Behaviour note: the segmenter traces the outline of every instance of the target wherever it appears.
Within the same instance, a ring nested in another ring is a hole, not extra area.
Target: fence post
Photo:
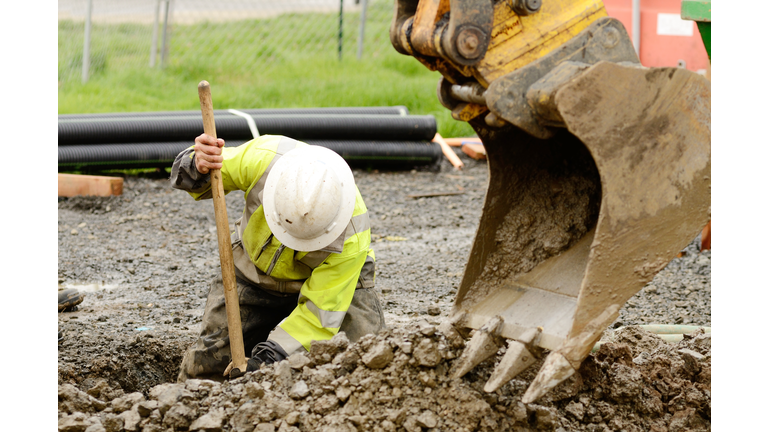
[[[338,53],[339,61],[343,60],[342,59],[342,49],[343,27],[343,0],[340,0],[339,24],[338,39]]]
[[[92,13],[92,0],[88,0],[87,7],[85,24],[84,41],[83,53],[82,74],[81,79],[82,83],[86,83],[89,78],[90,50],[91,17]]]
[[[358,60],[360,60],[362,56],[363,51],[364,39],[365,28],[367,8],[368,2],[367,0],[361,0],[362,2],[361,9],[362,7],[361,13],[359,34],[357,56]]]
[[[150,68],[155,67],[156,61],[157,52],[158,36],[159,25],[160,9],[160,5],[163,0],[156,0],[155,17],[153,28],[152,42],[151,47],[149,64]]]
[[[169,41],[168,26],[169,18],[171,11],[171,0],[165,0],[165,12],[163,28],[162,46],[161,51],[160,66],[162,69],[167,61],[167,59],[169,48]]]

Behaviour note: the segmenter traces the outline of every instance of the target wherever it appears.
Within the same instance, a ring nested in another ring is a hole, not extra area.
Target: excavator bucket
[[[454,306],[451,323],[463,332],[475,329],[454,369],[456,379],[499,350],[507,339],[507,352],[486,385],[486,391],[494,391],[549,351],[541,368],[522,399],[529,404],[575,373],[603,332],[616,319],[623,304],[665,267],[701,230],[710,218],[710,82],[704,77],[681,68],[643,68],[622,24],[607,16],[600,0],[518,0],[498,1],[398,0],[389,34],[395,49],[442,73],[437,96],[457,120],[469,121],[486,148],[490,177],[480,222]]]

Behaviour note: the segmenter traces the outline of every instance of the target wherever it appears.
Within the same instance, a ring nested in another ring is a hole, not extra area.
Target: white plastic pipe
[[[641,18],[640,20],[641,12],[641,0],[632,0],[632,37],[633,45],[639,57],[640,54],[640,43],[641,35],[640,26]]]
[[[646,331],[656,335],[667,342],[675,343],[683,340],[683,335],[692,333],[699,330],[703,330],[707,334],[711,333],[711,327],[688,325],[666,325],[657,324],[653,325],[638,325],[637,327],[641,328]],[[598,341],[592,348],[591,352],[597,352],[604,341]],[[624,329],[622,327],[616,330]]]

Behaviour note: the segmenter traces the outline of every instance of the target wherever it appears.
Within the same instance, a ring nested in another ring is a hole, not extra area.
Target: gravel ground
[[[58,202],[58,288],[76,287],[88,294],[76,312],[59,313],[59,329],[64,333],[58,356],[60,430],[255,430],[334,430],[370,430],[367,421],[375,424],[374,430],[556,430],[709,430],[709,338],[703,335],[676,345],[659,342],[641,352],[615,338],[585,363],[592,365],[562,386],[572,388],[566,397],[523,406],[519,401],[537,366],[503,387],[493,399],[479,391],[475,381],[483,384],[497,358],[455,383],[445,377],[451,360],[461,353],[461,344],[452,345],[443,333],[433,330],[449,313],[474,236],[487,183],[487,164],[461,155],[466,168],[460,173],[443,160],[440,170],[386,171],[354,170],[356,181],[370,212],[377,263],[376,283],[390,330],[349,347],[342,341],[332,345],[333,363],[311,356],[304,368],[270,367],[225,384],[194,382],[193,389],[166,384],[174,381],[184,349],[196,338],[210,280],[219,270],[215,223],[212,202],[196,202],[185,193],[170,188],[165,172],[154,178],[126,178],[122,197],[77,197]],[[613,328],[650,323],[711,325],[711,253],[699,251],[697,239],[624,306]],[[291,400],[290,409],[274,409],[262,415],[251,412],[240,428],[236,414],[250,399]],[[412,348],[422,342],[442,347],[443,358],[434,366],[421,365]],[[385,400],[374,407],[364,392],[377,391],[370,385],[349,385],[351,379],[389,382]],[[365,354],[389,347],[394,353],[392,363],[376,372],[365,363]],[[624,378],[636,383],[640,393],[625,394],[598,385],[601,379],[619,386]],[[226,196],[231,225],[243,210],[242,192]],[[299,380],[307,385],[311,400],[286,396]],[[192,422],[206,414],[219,420],[219,426],[192,428]],[[163,409],[157,408],[158,398],[168,392],[181,395]],[[388,370],[399,367],[406,382],[386,381]],[[462,194],[415,198],[409,195],[447,192]],[[286,384],[270,386],[275,374],[282,374]],[[406,403],[407,393],[421,392],[419,401]],[[656,338],[640,332],[624,341]],[[654,405],[642,411],[637,397]],[[679,354],[684,346],[697,354]],[[330,381],[315,375],[331,373]],[[461,418],[464,405],[471,414]],[[348,391],[357,397],[351,406]],[[401,406],[407,413],[394,414]]]

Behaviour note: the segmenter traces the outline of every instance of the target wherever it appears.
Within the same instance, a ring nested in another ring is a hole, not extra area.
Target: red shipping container
[[[709,66],[709,59],[695,21],[684,20],[680,17],[682,0],[640,0],[640,62],[647,67],[673,67],[683,64],[689,70],[704,74]],[[621,21],[632,38],[632,0],[603,0],[608,15]]]

